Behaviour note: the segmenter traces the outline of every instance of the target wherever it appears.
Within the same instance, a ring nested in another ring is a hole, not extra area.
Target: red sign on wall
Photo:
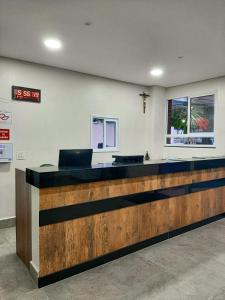
[[[0,129],[0,140],[10,140],[10,130],[8,129]]]
[[[27,87],[12,86],[12,98],[13,100],[30,102],[39,103],[41,102],[41,91],[40,89],[26,88]]]

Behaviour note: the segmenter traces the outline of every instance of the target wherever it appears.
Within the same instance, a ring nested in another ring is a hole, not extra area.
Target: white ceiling
[[[210,78],[225,75],[225,0],[0,0],[0,55],[92,74],[145,85],[153,85],[171,86]],[[63,49],[57,52],[52,52],[43,47],[42,40],[47,37],[59,38],[63,43]],[[149,74],[149,70],[155,66],[164,68],[165,74],[160,78],[152,78]],[[84,26],[85,21],[94,22],[91,26]],[[183,56],[183,59],[178,59],[178,56]]]

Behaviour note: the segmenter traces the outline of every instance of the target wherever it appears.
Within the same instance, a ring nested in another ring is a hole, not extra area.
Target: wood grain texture
[[[140,208],[134,207],[126,208],[115,211],[78,219],[57,224],[40,227],[40,268],[39,275],[40,277],[81,263],[136,243],[140,241],[160,234],[166,232],[168,225],[166,221],[160,221],[161,213],[159,204],[154,203],[154,205],[145,205]],[[161,223],[167,225],[161,225]]]
[[[169,230],[171,231],[197,222],[211,217],[225,212],[225,187],[218,187],[220,188],[211,189],[204,191],[172,198],[169,201],[169,218],[170,218],[169,222],[170,226]]]
[[[172,198],[169,201],[169,209],[168,213],[169,217],[169,230],[167,231],[171,231],[185,226],[199,221],[204,219],[203,216],[201,202],[201,193],[203,192],[198,193],[190,194]]]
[[[157,236],[164,233],[168,232],[169,222],[168,212],[169,210],[169,201],[163,201],[156,201],[142,205],[136,207],[138,214],[138,241],[143,241],[150,238]]]
[[[191,178],[187,176],[187,173],[175,173],[173,174],[169,174],[158,176],[152,176],[129,179],[115,180],[106,181],[83,184],[59,187],[51,188],[40,189],[40,210],[69,205],[93,201],[115,197],[119,196],[126,195],[148,191],[156,190],[162,188],[166,188],[178,185],[187,184],[191,183]]]
[[[225,168],[220,168],[216,169],[212,169],[190,172],[189,173],[185,172],[155,176],[149,176],[130,179],[114,180],[90,183],[66,186],[49,188],[40,189],[40,210],[43,210],[58,207],[93,201],[137,193],[183,185],[190,184],[194,182],[199,182],[217,179],[221,178],[225,178]]]
[[[199,182],[208,181],[218,179],[225,178],[225,168],[216,168],[214,169],[202,170],[191,172],[192,182],[192,183]]]
[[[39,237],[40,239],[40,277],[81,263],[136,243],[185,226],[225,212],[225,187],[221,187],[209,190],[153,202],[99,214],[51,225],[40,227]]]
[[[24,171],[16,169],[15,177],[16,189],[16,253],[27,267],[29,267],[29,263],[31,259],[31,190],[30,185],[26,184],[26,175]]]

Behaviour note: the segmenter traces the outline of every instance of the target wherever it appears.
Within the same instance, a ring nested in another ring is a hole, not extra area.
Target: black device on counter
[[[93,149],[69,149],[67,150],[60,150],[59,153],[59,159],[58,166],[61,167],[91,167]]]
[[[115,162],[114,160],[113,164],[127,164],[131,163],[129,164],[139,163],[143,163],[144,159],[144,156],[142,155],[122,156],[118,155],[114,155],[111,157],[115,158]]]

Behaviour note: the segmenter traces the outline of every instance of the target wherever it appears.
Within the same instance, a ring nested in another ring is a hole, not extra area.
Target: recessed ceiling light
[[[48,49],[53,50],[59,50],[62,46],[62,44],[60,40],[56,39],[46,39],[45,41],[44,39],[44,44]]]
[[[151,70],[150,73],[152,76],[160,76],[165,72],[160,68],[155,68]]]
[[[178,56],[178,59],[183,59],[183,56]]]

